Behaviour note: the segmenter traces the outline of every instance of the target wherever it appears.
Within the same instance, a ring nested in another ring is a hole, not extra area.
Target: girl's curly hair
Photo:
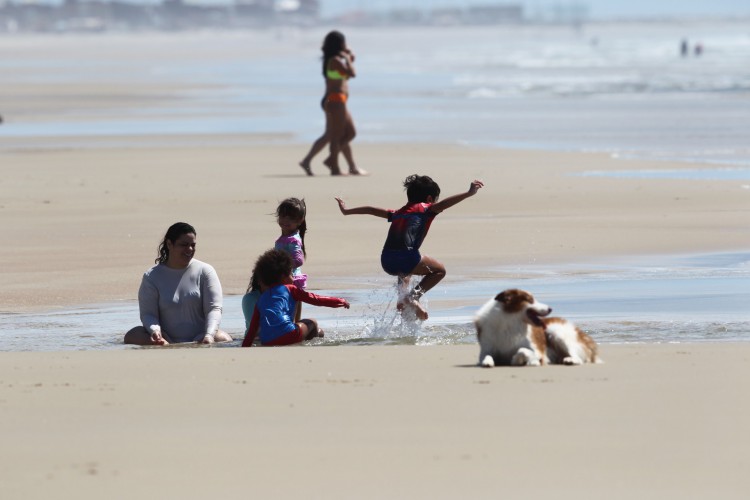
[[[252,279],[268,287],[281,283],[284,278],[291,275],[294,265],[291,256],[287,253],[281,250],[272,249],[266,251],[257,259],[252,272]],[[252,280],[250,286],[252,288]]]

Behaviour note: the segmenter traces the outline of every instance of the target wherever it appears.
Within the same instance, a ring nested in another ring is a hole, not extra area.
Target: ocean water
[[[415,28],[349,28],[344,31],[357,58],[358,77],[351,82],[350,108],[359,129],[357,141],[372,143],[406,141],[450,143],[486,147],[608,152],[616,157],[690,161],[742,167],[750,167],[750,20],[718,22],[626,23],[589,24],[578,28],[566,26],[514,26]],[[284,142],[309,143],[322,131],[324,119],[318,103],[323,89],[318,50],[326,29],[285,29],[251,33],[196,33],[178,40],[192,57],[150,60],[145,45],[142,58],[103,58],[101,52],[62,52],[32,63],[23,59],[24,50],[10,51],[0,64],[5,82],[28,85],[43,83],[191,84],[194,90],[180,94],[178,101],[160,101],[110,112],[105,109],[70,112],[57,117],[7,116],[0,133],[4,139],[42,137],[56,147],[70,137],[89,136],[93,147],[107,137],[125,134],[136,143],[139,134],[207,134],[215,138],[236,133],[272,133]],[[84,42],[115,48],[127,44],[139,50],[138,37],[103,36]],[[684,38],[705,48],[701,56],[680,57],[678,44]],[[69,43],[64,39],[47,43]]]
[[[382,277],[350,279],[337,289],[319,290],[315,293],[346,297],[352,305],[350,310],[303,306],[303,316],[317,318],[326,335],[309,343],[316,345],[445,345],[472,344],[476,342],[472,321],[477,308],[506,288],[521,288],[532,292],[538,300],[553,307],[553,313],[573,321],[600,343],[665,343],[735,341],[750,341],[750,253],[727,253],[672,257],[633,258],[614,262],[547,267],[519,268],[500,267],[489,272],[493,278],[480,281],[455,279],[442,283],[422,299],[431,315],[425,323],[403,317],[395,309],[396,292],[391,280]],[[139,321],[137,301],[118,302],[39,313],[21,314],[0,313],[0,351],[37,351],[131,349],[136,347],[123,345],[124,325],[135,326]],[[236,339],[218,348],[240,346],[244,330],[240,296],[225,297],[222,327]],[[177,348],[198,347],[191,343]]]

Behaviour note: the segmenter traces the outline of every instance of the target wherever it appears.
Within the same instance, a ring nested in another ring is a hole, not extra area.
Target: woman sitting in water
[[[138,294],[140,314],[142,325],[133,328],[125,334],[124,343],[140,345],[166,345],[172,343],[194,342],[208,344],[233,340],[227,333],[219,329],[222,313],[222,288],[218,277],[213,267],[194,258],[196,247],[196,230],[190,225],[179,221],[169,228],[159,248],[159,254],[154,266],[144,274]]]

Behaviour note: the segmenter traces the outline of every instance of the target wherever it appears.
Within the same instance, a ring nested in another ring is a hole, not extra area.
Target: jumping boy
[[[469,197],[473,196],[483,185],[482,181],[474,180],[467,192],[451,196],[438,203],[440,188],[429,176],[411,175],[405,179],[403,185],[406,190],[408,203],[397,211],[369,206],[346,208],[345,202],[340,198],[335,198],[343,215],[362,214],[385,218],[391,223],[381,256],[381,264],[385,272],[390,275],[397,276],[400,290],[398,309],[402,309],[406,304],[414,307],[417,317],[422,320],[427,319],[428,314],[418,301],[421,296],[442,280],[446,272],[444,265],[433,258],[421,255],[419,249],[435,216]],[[419,284],[408,294],[403,293],[412,275],[424,276]]]

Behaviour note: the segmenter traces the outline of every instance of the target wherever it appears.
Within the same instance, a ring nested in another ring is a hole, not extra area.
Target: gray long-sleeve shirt
[[[138,296],[141,321],[145,329],[151,333],[158,328],[175,342],[190,342],[200,340],[207,334],[215,334],[219,327],[222,313],[222,288],[217,274],[212,266],[193,258],[185,269],[173,269],[164,264],[157,264],[144,273]]]

